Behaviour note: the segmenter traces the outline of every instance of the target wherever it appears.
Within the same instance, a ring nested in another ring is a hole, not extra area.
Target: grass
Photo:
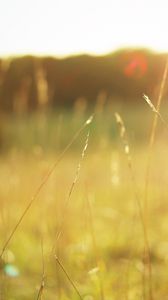
[[[39,291],[43,288],[41,299],[58,299],[63,300],[80,298],[65,275],[64,269],[84,300],[101,299],[149,299],[145,293],[143,252],[144,248],[144,238],[141,224],[134,202],[134,196],[130,174],[122,148],[114,116],[115,108],[111,110],[105,108],[103,112],[98,114],[92,124],[88,148],[81,166],[67,209],[65,214],[65,204],[75,178],[82,152],[86,143],[87,130],[84,130],[74,143],[43,187],[38,198],[27,213],[7,248],[3,259],[10,264],[16,266],[19,272],[18,276],[14,277],[4,273],[4,266],[1,267],[1,279],[0,283],[1,299],[14,299],[21,300],[38,299]],[[1,248],[23,212],[28,202],[41,182],[57,159],[58,155],[87,118],[85,115],[80,116],[73,113],[60,112],[56,115],[33,115],[27,118],[10,118],[4,129],[4,145],[0,159],[0,197],[1,205],[0,226],[1,230],[0,241]],[[150,241],[150,251],[152,267],[152,283],[154,299],[167,299],[168,289],[167,271],[168,263],[168,254],[167,191],[168,174],[166,166],[167,160],[167,132],[161,122],[158,127],[153,156],[150,179],[148,186],[148,234]],[[148,157],[148,144],[152,119],[151,113],[141,100],[140,108],[129,108],[125,111],[124,107],[117,108],[124,118],[130,146],[132,151],[132,160],[139,196],[143,201],[146,169]],[[57,235],[64,214],[64,229],[57,245],[57,256],[63,268],[59,266],[53,253]],[[103,293],[100,288],[102,283]],[[41,238],[43,242],[41,248]]]

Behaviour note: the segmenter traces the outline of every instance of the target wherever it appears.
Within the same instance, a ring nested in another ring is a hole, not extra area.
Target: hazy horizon
[[[168,54],[168,50],[163,51],[159,51],[155,49],[144,47],[124,47],[120,48],[117,48],[107,52],[99,54],[98,53],[86,52],[81,52],[65,54],[59,55],[60,54],[48,53],[19,53],[3,54],[5,55],[0,54],[0,59],[11,59],[19,57],[24,57],[28,56],[37,57],[52,57],[56,59],[65,59],[71,57],[85,56],[100,57],[108,56],[121,51],[145,51],[156,54],[164,55]]]
[[[142,0],[141,2],[137,0],[114,1],[108,0],[103,1],[87,0],[84,3],[76,0],[69,1],[65,0],[58,1],[48,0],[25,1],[17,0],[7,0],[1,4],[0,19],[0,33],[1,37],[0,56],[16,56],[28,54],[41,56],[48,55],[59,57],[84,54],[97,55],[105,55],[118,49],[123,48],[148,48],[153,51],[162,52],[168,52],[168,43],[165,37],[168,24],[167,13],[166,9],[167,5],[165,0],[156,1],[148,0],[149,1]]]

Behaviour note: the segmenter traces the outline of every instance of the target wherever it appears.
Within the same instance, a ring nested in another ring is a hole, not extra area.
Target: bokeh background
[[[7,0],[1,4],[0,17],[0,221],[0,250],[1,254],[0,263],[0,300],[57,299],[110,300],[117,299],[134,300],[138,299],[151,300],[167,299],[168,291],[167,269],[168,262],[167,184],[168,180],[167,163],[167,136],[168,108],[167,103],[168,91],[167,76],[168,42],[166,36],[168,25],[166,0],[154,1],[150,0],[100,1],[58,0],[38,1]],[[57,160],[78,131],[78,134],[57,166],[53,169]],[[146,94],[157,109],[155,113],[142,97]],[[91,115],[95,116],[90,124],[85,123]],[[115,116],[116,111],[120,115],[117,126]],[[17,223],[17,229],[9,240],[10,235]],[[29,207],[32,197],[36,198]],[[158,98],[161,104],[158,109]]]

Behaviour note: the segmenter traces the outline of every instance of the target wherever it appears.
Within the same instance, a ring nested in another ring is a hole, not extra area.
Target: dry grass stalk
[[[65,202],[64,209],[61,222],[60,227],[57,234],[56,239],[56,243],[57,243],[61,236],[63,231],[63,228],[65,224],[65,220],[66,214],[71,197],[76,183],[79,177],[82,162],[85,156],[86,151],[88,146],[90,133],[89,130],[86,137],[86,139],[79,163],[78,163],[75,176],[73,181],[70,187],[67,198]],[[55,250],[55,247],[54,248]]]
[[[162,100],[168,74],[168,57],[167,59],[164,70],[158,97],[156,107],[154,106],[152,102],[147,95],[143,95],[144,99],[155,114],[154,115],[151,133],[150,136],[149,145],[149,149],[147,165],[146,171],[145,182],[144,202],[144,217],[145,223],[146,228],[148,228],[147,224],[148,216],[148,191],[149,183],[150,171],[152,155],[155,138],[156,134],[156,130],[158,121],[158,117],[161,120],[164,125],[168,128],[168,126],[166,122],[162,116],[159,111],[160,109],[161,102]],[[151,269],[149,269],[149,275],[150,287],[152,284],[152,278]],[[150,298],[152,299],[152,291],[149,293],[151,294]]]
[[[143,98],[147,103],[150,107],[155,114],[156,112],[157,117],[159,117],[163,124],[167,127],[168,127],[167,123],[166,122],[162,116],[157,108],[156,109],[152,102],[147,95],[143,94]]]
[[[128,140],[125,126],[123,121],[121,117],[118,113],[115,113],[115,116],[117,124],[119,125],[121,141],[122,139],[124,146],[124,151],[127,157],[129,170],[130,170],[131,177],[133,189],[134,190],[135,198],[141,223],[143,232],[144,240],[144,244],[146,256],[146,261],[148,269],[148,272],[151,276],[151,265],[150,252],[149,243],[146,225],[145,221],[142,207],[141,202],[139,198],[139,196],[136,182],[135,175],[132,162],[132,158],[130,153],[130,149]],[[153,298],[152,287],[151,280],[149,283],[149,296],[150,300],[154,299]]]
[[[65,224],[66,215],[69,203],[74,189],[76,183],[79,177],[80,172],[81,168],[81,165],[86,153],[86,151],[88,147],[90,132],[88,131],[85,142],[82,152],[80,160],[77,166],[77,167],[74,179],[70,187],[67,198],[65,202],[64,209],[61,222],[60,227],[57,233],[56,239],[56,243],[54,247],[53,248],[54,253],[58,253],[57,252],[58,246],[58,242],[63,232],[63,231]],[[60,266],[66,276],[70,282],[73,287],[76,291],[80,298],[82,299],[82,298],[78,290],[69,276],[65,270],[57,255],[56,254],[54,255],[55,257],[57,262]],[[90,123],[91,122],[87,123],[90,124]]]
[[[144,208],[145,216],[148,215],[148,205],[147,201],[148,195],[148,189],[150,172],[151,160],[153,147],[155,138],[157,125],[158,121],[158,116],[164,124],[166,123],[159,112],[162,99],[165,87],[168,74],[168,57],[166,63],[164,70],[163,76],[161,82],[161,84],[157,101],[156,108],[154,106],[148,96],[144,95],[144,99],[155,113],[153,120],[152,128],[150,136],[149,145],[149,150],[147,166],[146,172],[145,185],[145,191],[144,204]],[[167,123],[166,126],[167,128]]]
[[[0,259],[1,259],[6,249],[13,237],[18,228],[22,222],[25,216],[31,207],[32,205],[37,199],[42,189],[45,185],[53,173],[60,162],[63,158],[66,153],[72,145],[76,140],[82,131],[91,123],[93,119],[93,114],[81,127],[75,134],[71,140],[59,156],[57,160],[51,168],[40,184],[37,188],[33,196],[16,224],[13,229],[9,236],[5,242],[2,248],[0,255]]]
[[[60,267],[70,283],[74,289],[81,300],[83,300],[83,299],[78,289],[69,275],[61,262],[57,256],[55,254],[55,258],[57,263]]]

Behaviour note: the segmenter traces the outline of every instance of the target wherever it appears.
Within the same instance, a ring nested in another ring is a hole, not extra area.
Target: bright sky
[[[0,6],[0,55],[25,54],[48,54],[60,56],[79,53],[104,54],[122,47],[136,46],[147,47],[159,51],[168,51],[168,39],[167,35],[168,25],[168,0],[3,0]]]

